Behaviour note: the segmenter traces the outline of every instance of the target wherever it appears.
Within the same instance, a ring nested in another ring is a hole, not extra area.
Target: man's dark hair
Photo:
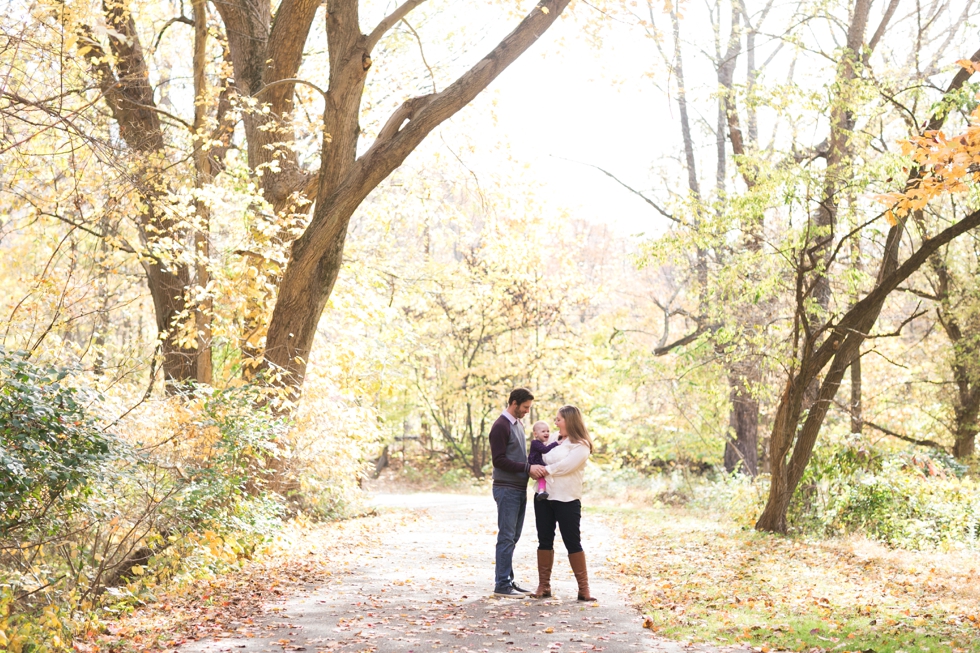
[[[528,389],[521,387],[522,388],[517,388],[511,391],[508,401],[508,406],[516,403],[520,405],[526,402],[534,399],[534,397]]]

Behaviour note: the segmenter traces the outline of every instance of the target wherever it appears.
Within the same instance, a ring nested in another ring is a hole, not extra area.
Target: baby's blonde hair
[[[538,420],[532,427],[532,432],[537,431],[539,426],[543,426],[549,429],[550,432],[550,427],[547,422],[546,422],[542,420]]]

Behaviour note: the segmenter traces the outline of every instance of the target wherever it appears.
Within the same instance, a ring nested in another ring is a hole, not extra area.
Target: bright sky
[[[663,175],[671,177],[673,189],[683,188],[682,144],[676,100],[664,90],[673,87],[654,42],[639,27],[613,21],[604,29],[602,47],[597,47],[583,35],[581,20],[595,20],[595,10],[581,0],[571,3],[575,18],[558,20],[529,51],[514,63],[455,121],[464,121],[487,150],[501,142],[517,160],[530,164],[527,174],[544,187],[541,193],[585,218],[608,223],[622,234],[655,233],[664,230],[669,222],[640,199],[587,164],[603,167],[637,190],[656,189],[654,195],[661,205],[667,204]],[[713,50],[713,36],[705,4],[685,3],[681,25],[685,74],[693,130],[697,144],[698,172],[704,186],[713,185],[715,162],[713,126],[716,119],[716,71],[704,50]],[[808,47],[826,52],[793,52],[791,45],[776,50],[780,38],[758,35],[756,61],[767,83],[783,83],[793,68],[793,82],[804,96],[808,90],[822,97],[835,48],[839,47],[844,28],[821,19],[808,22],[805,32]],[[876,50],[875,73],[887,75],[891,66],[909,66],[905,32],[915,25],[915,12],[911,8],[891,20],[888,38]],[[516,18],[484,26],[483,40],[454,64],[470,66],[516,24]],[[826,136],[826,115],[812,112],[796,124],[795,143],[816,144]],[[779,33],[798,20],[799,2],[775,3],[762,29]],[[781,146],[789,136],[785,117],[774,136],[775,110],[759,108],[760,141],[776,138]],[[480,153],[464,155],[468,165],[480,174],[493,174],[500,157],[481,160]],[[868,29],[870,34],[881,20],[887,2],[873,1]],[[744,83],[746,58],[744,48],[737,64],[736,83]],[[946,38],[949,29],[936,23],[933,47]],[[654,15],[662,31],[669,28],[669,16],[657,10]],[[974,48],[962,48],[953,42],[950,51],[967,58]],[[943,16],[940,24],[960,15],[956,7]],[[454,20],[481,24],[465,12]],[[765,2],[752,2],[749,11],[758,12]],[[797,114],[808,104],[798,97]],[[499,4],[490,15],[500,18]],[[449,14],[460,7],[449,2]],[[767,58],[775,52],[779,55],[766,65]]]
[[[578,217],[609,224],[622,234],[656,233],[666,229],[667,221],[639,198],[591,166],[601,166],[637,190],[661,189],[655,194],[661,205],[667,204],[661,175],[684,175],[676,105],[663,89],[669,87],[659,51],[639,27],[614,22],[604,30],[601,48],[590,42],[583,32],[581,20],[595,20],[595,11],[582,1],[573,3],[574,18],[560,20],[452,122],[464,125],[478,151],[463,155],[467,165],[480,176],[501,172],[501,157],[492,153],[500,143],[517,160],[530,166],[525,174],[542,187],[539,193],[551,202],[571,209]],[[440,83],[446,83],[453,68],[458,73],[492,48],[518,21],[514,18],[504,21],[498,6],[487,14],[499,20],[485,24],[480,43],[461,55],[439,52],[437,40],[425,39],[429,62],[435,61]],[[708,120],[714,120],[711,97],[716,74],[707,59],[693,51],[684,53],[689,74],[692,101],[707,100]],[[450,16],[455,8],[450,4],[419,31],[436,32],[435,23],[448,24],[454,19],[479,24],[473,16]],[[713,175],[714,153],[707,148],[704,163]],[[695,123],[696,136],[704,131]],[[666,27],[668,17],[660,13]]]
[[[496,128],[490,116],[484,117],[517,158],[529,162],[531,174],[557,202],[576,210],[582,218],[606,222],[623,233],[661,231],[667,221],[640,199],[588,164],[606,169],[636,189],[647,190],[652,186],[651,165],[668,155],[673,138],[664,138],[664,133],[677,131],[664,95],[645,74],[658,56],[650,41],[639,37],[639,30],[618,30],[621,41],[606,40],[600,51],[576,34],[576,23],[566,20],[557,22],[527,54],[513,64],[493,84],[487,94],[495,99]]]

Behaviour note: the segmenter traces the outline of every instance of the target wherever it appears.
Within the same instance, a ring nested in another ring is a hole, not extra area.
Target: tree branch
[[[288,78],[275,81],[264,86],[250,97],[256,98],[268,90],[284,84],[298,84],[305,85],[315,90],[326,99],[327,93],[318,86],[317,85],[305,80],[297,78]]]
[[[924,446],[946,451],[946,447],[937,442],[930,440],[923,440],[901,434],[880,425],[861,419],[862,424],[887,435],[920,446]]]
[[[411,12],[415,8],[426,0],[407,0],[403,4],[398,7],[390,14],[380,21],[379,23],[366,38],[366,49],[369,54],[380,40],[384,34]]]
[[[404,123],[413,119],[417,111],[426,105],[435,96],[433,94],[426,95],[408,99],[396,109],[380,131],[375,142],[383,142],[390,141],[398,132]]]
[[[896,289],[897,291],[909,293],[915,296],[932,301],[940,301],[940,298],[937,296],[924,291],[921,291],[911,287],[900,287]]]
[[[330,216],[337,210],[348,217],[370,192],[408,157],[434,128],[466,106],[501,73],[533,44],[551,26],[571,0],[541,0],[521,22],[518,26],[483,58],[440,93],[429,96],[423,107],[417,108],[408,124],[392,133],[393,129],[382,129],[387,139],[378,138],[362,156],[358,158],[341,183],[329,193],[318,192],[318,207],[306,231],[294,244],[294,253],[309,246],[319,253],[329,251],[339,224],[333,224]],[[330,183],[320,171],[321,191],[324,183]],[[390,125],[402,107],[389,120]]]
[[[414,28],[409,24],[407,20],[403,19],[401,22],[405,25],[415,38],[419,48],[421,59],[429,74],[432,87],[433,94],[438,92],[436,84],[434,72],[428,63],[425,56],[422,40]]]
[[[697,330],[686,336],[664,346],[654,349],[654,355],[659,357],[665,355],[676,348],[684,346],[694,341],[709,329],[708,327],[699,327]]]
[[[574,161],[570,159],[562,159],[570,162],[577,163],[591,167],[601,172],[635,195],[639,197],[663,216],[679,224],[683,224],[681,220],[672,215],[663,208],[648,198],[641,192],[633,188],[608,171],[598,166],[593,164]]]
[[[267,46],[267,63],[262,77],[263,91],[276,83],[290,81],[297,83],[304,83],[294,79],[302,64],[304,47],[317,10],[323,3],[319,0],[283,0],[277,10],[269,31]],[[273,112],[277,117],[292,110],[293,86],[288,84],[287,88],[279,88],[269,100]]]
[[[944,94],[943,100],[953,92],[961,88],[972,75],[973,71],[965,68],[961,68],[951,81]],[[949,111],[937,111],[926,125],[924,131],[935,131],[941,128]],[[976,63],[980,62],[980,50],[978,50],[970,57],[970,61]]]
[[[195,24],[193,20],[182,15],[168,20],[161,29],[156,38],[153,45],[153,50],[157,49],[165,33],[169,27],[175,23],[183,23],[192,26]]]
[[[885,31],[898,6],[900,0],[891,0],[886,10],[878,27],[867,45],[867,50],[864,57],[864,63],[867,64],[871,54],[875,48],[878,42],[884,34]]]

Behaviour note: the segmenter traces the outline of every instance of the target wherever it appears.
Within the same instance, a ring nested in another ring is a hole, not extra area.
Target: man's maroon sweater
[[[518,428],[517,424],[513,425],[503,414],[492,425],[489,435],[489,439],[493,468],[493,485],[512,487],[526,490],[529,477],[530,465],[527,461],[527,452],[522,429]]]

